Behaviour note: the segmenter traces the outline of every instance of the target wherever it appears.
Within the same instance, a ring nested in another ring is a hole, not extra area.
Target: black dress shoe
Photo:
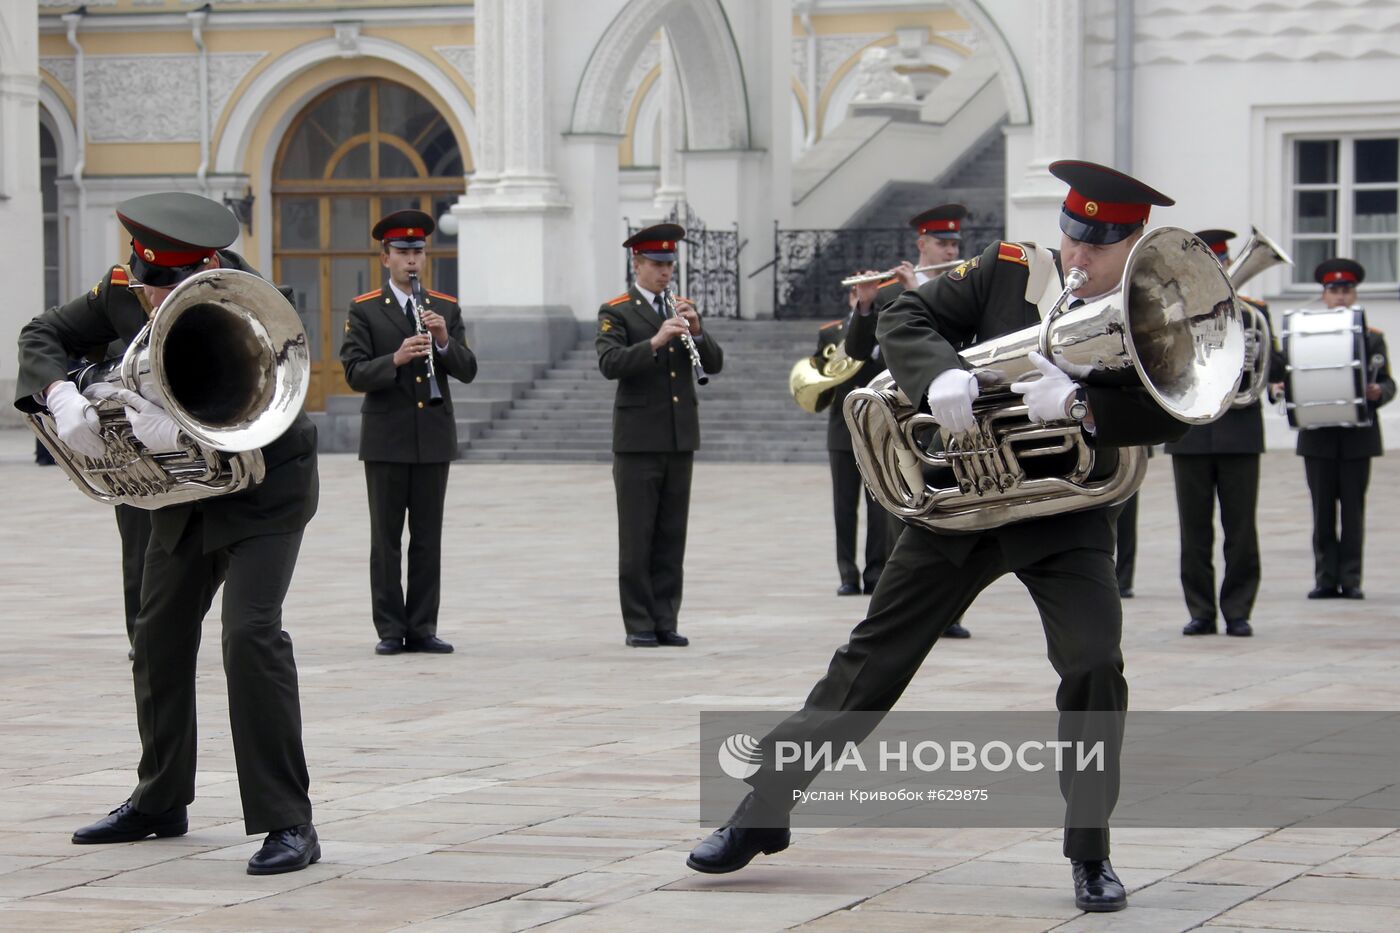
[[[404,644],[402,639],[392,638],[386,638],[379,641],[375,647],[375,653],[381,655],[393,655],[401,653],[404,649]]]
[[[656,643],[662,646],[672,646],[683,647],[688,646],[689,642],[688,638],[674,631],[656,632],[655,635]]]
[[[1307,594],[1307,599],[1330,599],[1339,598],[1341,594],[1338,588],[1334,586],[1332,587],[1317,586]]]
[[[1133,587],[1120,587],[1119,591],[1120,599],[1127,599],[1134,598],[1135,595]]]
[[[73,844],[101,844],[139,841],[153,835],[160,838],[186,835],[188,829],[187,807],[183,806],[176,807],[160,814],[147,814],[133,808],[129,799],[102,819],[79,829],[72,836]]]
[[[791,835],[789,827],[750,827],[738,825],[755,810],[755,796],[751,793],[741,803],[727,824],[713,833],[694,848],[686,861],[687,866],[696,871],[712,874],[729,873],[743,868],[759,854],[773,854],[784,850],[790,845]]]
[[[446,642],[434,635],[421,639],[405,639],[403,650],[407,652],[438,653],[444,654],[453,653],[454,648],[451,644]]]
[[[859,585],[848,583],[842,583],[837,590],[837,596],[852,596],[861,594],[861,589]]]
[[[1079,909],[1089,912],[1111,912],[1124,909],[1127,905],[1126,893],[1123,885],[1107,859],[1100,860],[1071,861],[1076,905]]]
[[[966,639],[971,637],[970,631],[959,622],[955,621],[945,629],[941,637],[961,639]]]
[[[318,836],[311,822],[301,825],[273,831],[266,837],[262,846],[249,860],[246,873],[253,875],[267,875],[299,871],[320,860],[321,852]]]
[[[626,637],[625,642],[628,647],[657,647],[660,643],[656,634],[649,632],[642,632],[640,633],[629,633]]]
[[[1237,619],[1235,620],[1226,620],[1225,627],[1227,636],[1245,637],[1249,637],[1253,635],[1252,625],[1248,619]]]
[[[1183,627],[1182,634],[1187,636],[1206,635],[1212,635],[1217,634],[1218,630],[1217,625],[1214,619],[1193,618]]]
[[[1340,591],[1340,598],[1360,600],[1365,598],[1364,593],[1359,586],[1344,587]]]
[[[863,590],[863,595],[872,595],[875,591],[879,581],[868,581],[864,583]]]

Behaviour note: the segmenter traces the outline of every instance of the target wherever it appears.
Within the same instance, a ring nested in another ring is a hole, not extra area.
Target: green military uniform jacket
[[[1366,403],[1372,423],[1365,427],[1324,427],[1299,430],[1296,451],[1299,456],[1336,460],[1364,459],[1383,455],[1383,442],[1377,409],[1394,399],[1397,389],[1389,369],[1388,354],[1385,340],[1381,332],[1369,327],[1365,336],[1365,360],[1362,365],[1369,367],[1370,358],[1379,354],[1383,360],[1376,381],[1381,387],[1380,400]]]
[[[1037,306],[1025,297],[1032,262],[1037,261],[1033,245],[994,242],[981,254],[912,291],[906,291],[878,315],[877,336],[889,368],[905,395],[927,412],[927,389],[938,375],[951,368],[967,368],[955,349],[1016,331],[1041,321]],[[1102,507],[1009,524],[983,533],[937,535],[946,556],[960,564],[981,534],[995,536],[1012,566],[1027,564],[1056,551],[1082,547],[1112,552],[1115,546],[1114,522],[1118,508]],[[1116,448],[1176,440],[1188,427],[1165,413],[1142,387],[1088,387],[1088,398],[1097,433],[1085,435],[1099,457],[1097,473],[1110,471],[1117,462]],[[1052,251],[1056,275],[1059,271],[1059,255]]]
[[[152,535],[168,551],[175,546],[192,514],[203,513],[203,551],[211,552],[252,536],[295,532],[304,527],[316,511],[319,491],[316,454],[316,430],[303,411],[281,437],[262,448],[267,473],[261,483],[241,492],[159,509],[152,512]],[[35,395],[57,380],[66,378],[69,358],[79,358],[116,340],[130,343],[145,325],[148,318],[123,266],[114,266],[88,293],[36,317],[22,329],[19,340],[20,367],[16,389],[16,407],[31,414],[43,408]],[[218,251],[222,267],[257,273],[240,255],[229,250]]]
[[[867,385],[886,368],[883,358],[871,360],[878,345],[875,332],[878,316],[877,311],[889,304],[903,292],[903,287],[896,279],[882,284],[872,304],[874,310],[864,316],[853,310],[841,325],[841,335],[835,339],[843,340],[846,356],[865,363],[854,377],[835,387],[830,405],[827,438],[827,451],[840,450],[849,451],[853,450],[849,429],[843,414],[845,397],[853,390]]]
[[[477,359],[467,344],[460,308],[453,296],[425,289],[423,310],[436,312],[446,320],[449,337],[445,353],[434,350],[436,376],[444,402],[439,406],[428,405],[430,391],[426,360],[395,367],[392,357],[406,338],[416,334],[415,327],[388,286],[356,297],[350,304],[340,356],[350,388],[366,394],[361,406],[360,461],[411,463],[440,463],[456,459],[458,452],[454,410],[447,381],[448,375],[468,384],[477,374]]]
[[[660,329],[662,319],[635,286],[599,308],[595,345],[602,375],[617,382],[613,423],[613,452],[690,452],[700,447],[698,402],[691,358],[679,337],[655,354],[648,342]],[[713,376],[722,370],[723,350],[708,329],[695,342],[705,372]]]

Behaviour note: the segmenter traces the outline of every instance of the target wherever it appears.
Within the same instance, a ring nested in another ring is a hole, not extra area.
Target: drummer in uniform
[[[1362,363],[1368,375],[1364,389],[1369,425],[1320,427],[1299,430],[1296,453],[1303,458],[1313,508],[1314,532],[1315,586],[1308,594],[1308,599],[1363,599],[1362,574],[1366,492],[1370,474],[1370,459],[1383,454],[1383,444],[1377,409],[1395,398],[1396,386],[1390,373],[1384,336],[1378,329],[1368,327],[1365,336],[1365,357]],[[1316,266],[1315,279],[1323,288],[1322,303],[1330,309],[1356,306],[1359,285],[1365,278],[1365,269],[1358,263],[1348,258],[1332,258]],[[1340,514],[1340,536],[1338,532],[1338,510]]]

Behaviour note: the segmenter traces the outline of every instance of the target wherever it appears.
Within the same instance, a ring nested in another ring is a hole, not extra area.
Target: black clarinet
[[[443,395],[436,376],[434,341],[425,325],[423,318],[423,308],[424,302],[423,291],[417,273],[410,272],[411,291],[414,305],[414,315],[417,334],[430,336],[430,347],[426,361],[429,384],[429,397],[428,404],[435,407],[443,404]]]
[[[689,356],[692,365],[695,382],[701,386],[707,385],[709,378],[705,371],[696,346],[688,330],[679,336]],[[662,291],[663,302],[671,317],[680,317],[673,294],[668,285]]]

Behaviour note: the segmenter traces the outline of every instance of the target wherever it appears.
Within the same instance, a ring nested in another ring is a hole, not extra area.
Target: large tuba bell
[[[113,398],[95,400],[107,452],[96,460],[74,452],[58,437],[53,418],[46,412],[28,416],[29,424],[75,484],[94,500],[151,509],[240,491],[262,480],[265,470],[261,448],[280,437],[299,414],[308,389],[311,356],[299,317],[276,287],[253,274],[233,269],[213,269],[188,278],[173,290],[121,357],[70,374],[81,390],[101,381],[129,389],[162,406],[191,440],[184,450],[169,452],[150,452],[134,436],[123,405]]]
[[[1012,522],[1124,501],[1140,486],[1147,466],[1141,447],[1120,448],[1117,466],[1102,477],[1077,421],[1035,424],[1010,384],[1036,371],[1027,358],[1031,350],[1093,371],[1085,380],[1089,385],[1142,386],[1167,414],[1189,424],[1208,423],[1225,413],[1235,392],[1244,357],[1244,335],[1233,288],[1206,244],[1185,230],[1166,226],[1145,234],[1130,253],[1119,289],[1072,310],[1064,310],[1071,292],[1082,285],[1082,272],[1070,270],[1067,287],[1041,323],[979,343],[959,354],[979,382],[979,397],[972,403],[977,427],[959,435],[945,430],[911,404],[888,372],[846,397],[845,412],[858,464],[872,494],[892,515],[937,531],[980,531]]]
[[[1263,395],[1267,387],[1273,336],[1267,318],[1246,300],[1240,299],[1239,303],[1245,330],[1246,358],[1239,389],[1232,404],[1233,408],[1243,408],[1253,404]],[[1266,269],[1280,263],[1292,265],[1292,259],[1268,237],[1252,226],[1250,238],[1227,270],[1227,277],[1236,289]]]

